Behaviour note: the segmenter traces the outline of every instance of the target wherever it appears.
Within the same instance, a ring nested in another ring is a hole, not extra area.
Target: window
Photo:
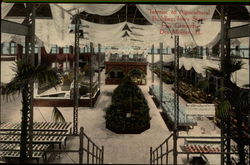
[[[1,50],[2,48],[1,52],[2,50],[2,54],[6,55],[9,54],[9,43],[5,42],[4,42],[0,45],[2,45]]]
[[[35,48],[34,53],[37,54],[38,54],[38,45],[35,45]],[[25,54],[25,43],[22,45],[24,45],[23,48],[23,54]]]
[[[80,48],[80,53],[84,53],[84,48]]]
[[[110,78],[115,78],[115,74],[112,70],[109,74],[110,76]]]
[[[124,76],[123,72],[117,72],[117,78],[121,78],[120,79],[124,78]]]
[[[51,54],[58,54],[59,52],[59,47],[56,45],[52,45],[51,52]]]
[[[70,53],[70,49],[69,46],[67,46],[63,48],[63,54],[69,54]]]
[[[10,42],[10,43],[10,54],[16,54],[16,46],[17,48],[16,43],[12,42]]]

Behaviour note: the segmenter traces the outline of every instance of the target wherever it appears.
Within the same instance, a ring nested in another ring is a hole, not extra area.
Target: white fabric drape
[[[159,42],[163,42],[165,45],[165,47],[169,47],[174,45],[174,41],[170,38],[170,36],[163,35],[159,33],[158,28],[152,25],[138,25],[131,23],[127,22],[123,22],[116,24],[108,24],[110,25],[103,24],[99,24],[90,22],[83,20],[82,19],[82,24],[87,26],[90,28],[84,28],[84,32],[85,31],[89,33],[86,35],[90,42],[96,43],[100,43],[104,46],[113,46],[121,48],[129,48],[134,46],[142,48],[146,48],[151,47],[152,44],[159,45]],[[128,26],[129,30],[124,30],[124,26]],[[123,37],[123,36],[126,32],[128,35],[127,37]]]
[[[179,68],[181,68],[183,66],[186,70],[190,70],[192,68],[198,73],[203,74],[201,75],[205,77],[205,68],[207,67],[211,67],[219,69],[219,61],[210,60],[204,59],[191,58],[181,57],[179,60]]]
[[[47,52],[50,52],[52,45],[57,45],[61,47],[63,47],[67,45],[73,45],[74,43],[74,35],[71,33],[69,33],[69,26],[71,21],[70,19],[70,15],[54,4],[50,4],[53,19],[36,19],[36,29],[35,33],[40,40],[43,41],[44,46]]]
[[[211,22],[212,15],[214,12],[216,5],[149,5],[141,4],[137,6],[138,8],[143,15],[149,22],[158,27],[162,34],[171,35],[180,35],[180,46],[203,46],[210,42],[219,31],[220,24],[217,22]]]
[[[79,9],[79,13],[80,12],[84,11],[88,13],[93,14],[104,16],[112,15],[113,14],[120,10],[125,4],[56,4],[67,10],[71,13],[74,14],[78,13],[77,12],[77,9]]]
[[[1,9],[1,19],[4,19],[5,17],[9,12],[12,7],[13,7],[14,3],[8,3],[2,2],[1,6],[2,4]]]

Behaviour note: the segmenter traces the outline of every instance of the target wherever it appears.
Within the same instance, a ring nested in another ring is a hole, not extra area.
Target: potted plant
[[[107,128],[117,133],[140,133],[144,131],[150,127],[150,123],[149,108],[142,92],[138,86],[132,81],[130,77],[126,77],[122,83],[115,89],[112,98],[112,102],[110,107],[106,109],[106,128]]]
[[[57,73],[55,69],[50,68],[44,65],[35,66],[29,65],[31,64],[27,61],[29,60],[22,59],[20,60],[15,62],[15,66],[13,68],[14,73],[15,71],[15,75],[14,77],[10,82],[6,84],[1,86],[2,92],[2,94],[7,96],[5,97],[7,97],[14,94],[21,93],[22,99],[22,107],[21,111],[22,115],[21,122],[21,131],[20,152],[20,160],[22,163],[27,162],[28,158],[26,152],[27,154],[27,147],[28,141],[27,137],[28,133],[27,127],[28,119],[29,103],[30,88],[29,86],[30,82],[34,82],[36,80],[40,83],[48,82],[52,86],[56,87],[59,82],[59,78]]]

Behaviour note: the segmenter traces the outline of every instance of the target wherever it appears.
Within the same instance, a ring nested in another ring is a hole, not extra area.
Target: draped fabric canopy
[[[130,49],[131,47],[135,47],[143,49],[149,48],[153,44],[157,46],[160,42],[164,42],[164,47],[174,47],[174,41],[171,36],[176,35],[180,35],[180,46],[185,47],[190,47],[201,46],[212,47],[217,41],[218,43],[220,28],[220,22],[213,22],[211,19],[216,7],[215,5],[164,5],[142,4],[137,4],[136,6],[142,14],[152,25],[138,25],[127,22],[123,22],[116,24],[102,24],[87,22],[89,21],[82,20],[82,24],[87,26],[90,28],[83,28],[84,31],[89,33],[83,35],[90,40],[80,39],[80,45],[84,45],[90,42],[107,46],[112,46],[124,49]],[[107,16],[113,14],[122,8],[125,4],[61,4],[51,3],[50,6],[53,19],[36,19],[36,35],[43,43],[47,51],[49,51],[52,45],[56,44],[59,46],[74,45],[74,35],[68,31],[71,21],[72,14],[83,11],[91,14],[95,14],[103,16]],[[12,3],[3,3],[1,12],[2,12],[3,19],[14,4]],[[129,29],[125,28],[127,25]]]
[[[99,24],[86,21],[82,21],[83,26],[88,24],[89,28],[84,28],[88,33],[87,37],[90,41],[83,40],[80,42],[83,44],[90,42],[96,43],[96,44],[100,43],[107,46],[114,46],[122,48],[136,46],[144,48],[160,42],[164,43],[166,47],[174,47],[174,42],[171,38],[171,33],[180,35],[180,46],[204,46],[211,42],[217,35],[220,29],[220,24],[217,22],[211,22],[212,15],[215,9],[214,5],[207,6],[201,5],[136,5],[145,18],[147,18],[153,25],[137,25],[126,22],[115,24]],[[123,4],[50,4],[54,23],[54,25],[47,24],[50,28],[50,34],[46,35],[39,33],[39,39],[49,35],[51,39],[45,38],[45,45],[58,44],[59,46],[68,45],[72,45],[74,42],[74,37],[68,33],[68,28],[71,21],[70,19],[71,15],[66,12],[67,11],[73,14],[79,9],[80,11],[84,11],[91,14],[108,15],[115,13],[125,5]],[[130,30],[124,31],[123,29],[125,25],[129,26]],[[56,37],[51,37],[55,35],[56,33]],[[54,32],[53,28],[56,29]]]
[[[125,4],[91,4],[87,3],[89,4],[57,4],[66,10],[70,13],[74,15],[75,13],[76,15],[79,9],[79,12],[84,12],[82,11],[92,14],[94,14],[102,16],[108,16],[113,14],[120,10]]]
[[[216,22],[210,22],[215,9],[216,5],[152,5],[144,4],[142,5],[137,5],[138,8],[143,15],[149,22],[158,27],[159,31],[163,34],[174,35],[180,35],[180,46],[203,46],[210,42],[216,35],[220,30],[220,23]]]
[[[136,6],[142,14],[152,25],[139,25],[128,22],[123,22],[116,24],[101,24],[89,22],[85,20],[81,21],[82,25],[87,26],[83,28],[84,33],[84,37],[89,39],[80,39],[80,46],[88,45],[90,41],[97,45],[101,43],[103,47],[107,47],[106,53],[120,53],[127,54],[142,53],[146,54],[147,51],[154,43],[156,50],[160,42],[164,43],[164,47],[174,48],[174,42],[173,35],[180,35],[180,46],[185,47],[189,47],[202,46],[211,48],[220,40],[220,22],[215,22],[211,20],[216,7],[215,5],[167,5],[137,4]],[[50,6],[53,19],[36,19],[35,31],[36,37],[37,35],[36,41],[39,45],[43,44],[47,52],[49,52],[52,45],[57,45],[61,47],[68,45],[74,45],[75,38],[73,33],[69,33],[69,27],[71,23],[71,17],[78,12],[82,12],[83,11],[90,14],[94,14],[102,16],[108,16],[113,14],[120,10],[125,4],[61,4],[51,3]],[[204,75],[204,66],[219,67],[218,63],[210,60],[194,59],[180,58],[180,66],[184,66],[188,70],[193,67],[195,71]],[[1,40],[5,42],[14,41],[20,44],[24,43],[24,38],[25,37],[2,33]],[[1,12],[1,19],[4,19],[15,3],[2,3]],[[246,80],[247,74],[241,70],[239,73],[240,77],[237,79],[240,81],[240,85],[244,84],[242,79]],[[232,22],[231,26],[239,26],[247,23],[236,22]],[[22,23],[24,19],[8,19],[11,21]],[[249,47],[249,38],[245,45]],[[250,67],[246,64],[244,71]],[[246,6],[247,9],[250,13],[250,7]],[[172,57],[168,60],[172,61]],[[111,49],[113,47],[116,49]]]
[[[8,3],[2,2],[1,5],[2,5],[1,8],[1,19],[5,18],[5,17],[13,6],[15,4],[13,3]]]

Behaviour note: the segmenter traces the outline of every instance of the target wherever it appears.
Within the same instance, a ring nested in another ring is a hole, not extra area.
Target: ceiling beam
[[[20,35],[24,36],[28,35],[28,27],[22,24],[21,24],[14,22],[9,21],[1,19],[1,33],[6,33]]]
[[[246,25],[239,26],[230,28],[227,33],[228,33],[227,37],[230,39],[236,38],[249,37],[250,37],[250,24],[246,24]]]

